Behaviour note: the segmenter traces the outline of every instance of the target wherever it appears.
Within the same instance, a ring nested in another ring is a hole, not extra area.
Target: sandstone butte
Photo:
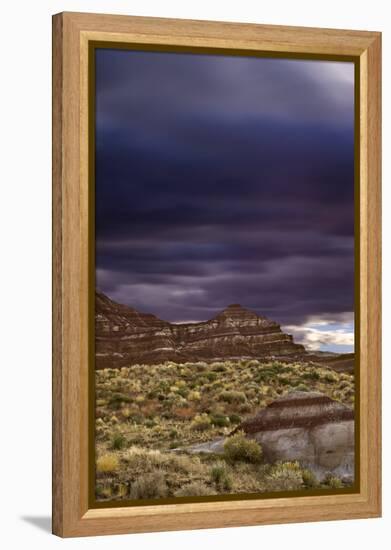
[[[185,362],[208,361],[250,358],[299,358],[306,353],[302,345],[294,343],[292,336],[283,332],[279,324],[237,304],[230,305],[210,320],[196,323],[175,324],[162,320],[151,314],[142,313],[131,307],[116,303],[102,293],[96,291],[95,310],[95,365],[97,369],[114,368],[136,364],[156,364],[166,361]]]

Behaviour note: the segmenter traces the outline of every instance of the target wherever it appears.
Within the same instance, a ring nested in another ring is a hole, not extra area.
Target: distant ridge
[[[293,357],[305,354],[305,349],[302,345],[294,343],[291,335],[282,332],[279,324],[237,304],[231,304],[210,320],[196,323],[173,324],[162,320],[151,314],[142,313],[131,307],[116,303],[101,292],[96,292],[95,311],[96,369],[115,368],[141,363],[152,364],[170,360],[178,362],[195,361],[209,361],[229,359],[269,357]]]

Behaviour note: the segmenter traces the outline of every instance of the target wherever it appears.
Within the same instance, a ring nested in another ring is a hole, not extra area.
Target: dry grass
[[[114,472],[118,469],[119,465],[119,459],[117,455],[113,454],[105,454],[105,455],[98,457],[96,464],[96,469],[98,473],[110,473]]]
[[[155,472],[141,476],[131,484],[129,497],[132,499],[147,499],[162,498],[168,495],[168,489],[164,474],[161,472]]]
[[[189,455],[184,451],[188,446],[228,436],[243,419],[256,413],[278,397],[292,390],[318,391],[351,406],[354,401],[354,378],[350,374],[336,373],[330,369],[309,363],[289,364],[243,360],[218,362],[210,364],[202,362],[179,364],[169,362],[159,365],[136,365],[119,369],[105,369],[96,373],[96,394],[97,500],[132,498],[159,498],[166,496],[202,494],[276,491],[318,486],[311,472],[289,465],[268,465],[260,463],[259,451],[245,452],[243,445],[254,443],[247,440],[239,448],[236,459],[228,455],[216,457],[212,455]],[[337,487],[341,482],[337,477],[324,481],[324,487]]]
[[[193,482],[185,485],[179,489],[175,492],[175,496],[205,496],[215,494],[217,493],[210,487],[203,482],[197,481],[198,482]]]
[[[272,466],[271,470],[266,477],[266,488],[270,491],[282,491],[297,490],[303,487],[304,483],[303,476],[303,471],[298,462],[287,462],[283,463],[278,463]]]

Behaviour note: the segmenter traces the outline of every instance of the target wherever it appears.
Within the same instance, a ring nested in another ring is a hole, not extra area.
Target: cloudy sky
[[[173,322],[208,320],[230,303],[239,303],[281,323],[300,341],[314,349],[345,351],[353,350],[354,262],[354,68],[353,63],[97,49],[96,56],[96,263],[97,287],[113,299]]]

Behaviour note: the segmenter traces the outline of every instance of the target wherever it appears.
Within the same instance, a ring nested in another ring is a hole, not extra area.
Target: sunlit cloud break
[[[353,313],[347,312],[329,319],[322,316],[318,318],[312,317],[302,325],[288,325],[283,328],[292,334],[296,342],[304,345],[308,350],[319,351],[350,352],[354,352],[354,317]]]

